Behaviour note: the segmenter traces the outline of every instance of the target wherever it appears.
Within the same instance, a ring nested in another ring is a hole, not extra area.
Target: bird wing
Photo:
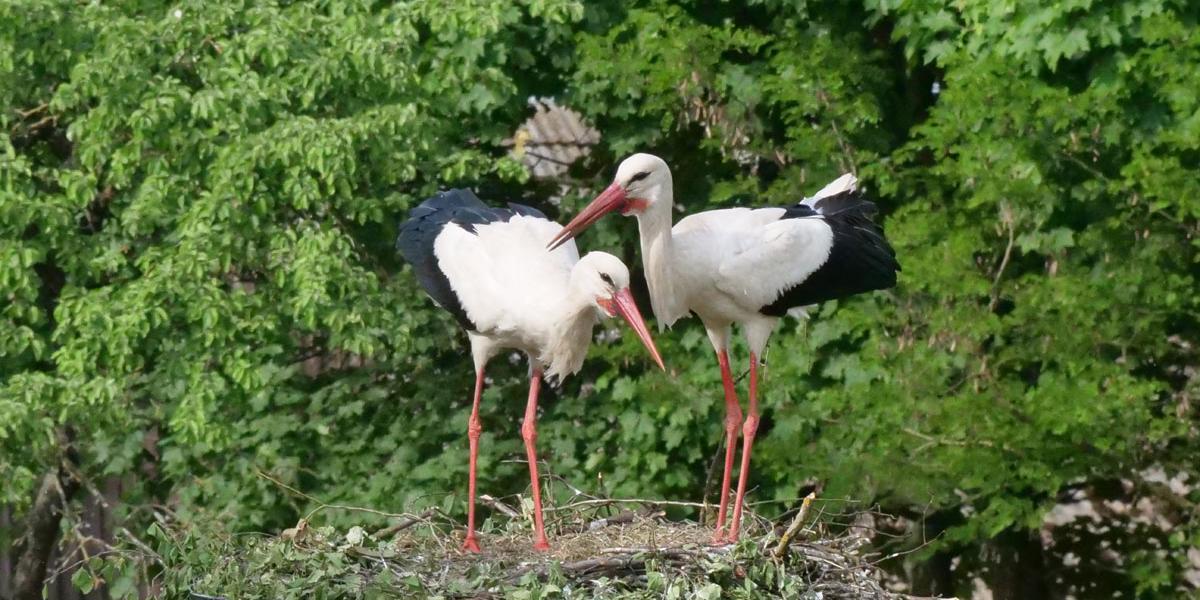
[[[543,218],[514,214],[507,220],[472,225],[471,230],[456,223],[446,228],[436,241],[435,252],[439,264],[469,319],[476,324],[478,331],[515,331],[539,322],[553,303],[561,300],[569,281],[571,269],[579,259],[575,243],[564,244],[553,251],[546,251],[547,243],[561,230],[561,226]]]
[[[457,218],[464,217],[471,221],[471,215],[488,208],[469,190],[454,189],[442,192],[425,200],[418,206],[410,210],[407,220],[401,224],[395,246],[406,261],[411,264],[419,284],[438,305],[450,312],[466,330],[475,330],[476,326],[468,316],[451,287],[449,281],[440,266],[434,252],[435,241],[447,226]]]
[[[853,175],[847,173],[824,187],[813,196],[786,208],[762,209],[733,209],[701,213],[688,229],[707,229],[709,241],[721,254],[716,263],[715,285],[741,306],[773,316],[783,315],[788,309],[895,285],[900,266],[881,229],[870,217],[877,211],[876,205],[864,198]]]
[[[545,245],[562,227],[546,219],[541,212],[526,206],[511,203],[507,209],[489,207],[468,190],[455,189],[438,193],[410,211],[408,220],[401,225],[396,247],[414,269],[418,281],[436,303],[453,314],[464,328],[475,332],[497,326],[506,311],[522,308],[512,306],[512,299],[527,289],[543,292],[564,284],[562,278],[579,259],[575,243],[566,244],[552,252],[546,252]]]
[[[830,255],[833,237],[832,229],[819,217],[788,218],[784,209],[760,209],[761,215],[754,227],[728,229],[721,237],[724,252],[717,267],[716,286],[740,305],[755,311],[776,301],[784,291],[802,282],[825,263]]]

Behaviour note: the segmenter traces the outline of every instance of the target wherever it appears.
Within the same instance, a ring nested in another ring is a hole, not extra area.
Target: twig
[[[776,558],[781,558],[786,554],[788,546],[794,536],[800,529],[803,525],[810,507],[815,497],[815,493],[811,492],[803,499],[800,510],[780,539],[773,553]]]
[[[629,503],[656,506],[662,505],[667,506],[678,506],[694,508],[704,508],[704,504],[695,502],[660,500],[635,499],[596,499],[592,500],[585,500],[557,507],[547,507],[543,508],[543,512],[553,512],[567,510],[584,506]]]
[[[707,558],[717,555],[724,555],[729,553],[729,547],[714,547],[697,550],[677,548],[633,547],[612,547],[599,550],[603,554],[615,554],[640,555],[647,554],[675,558],[690,558],[703,557]]]
[[[790,552],[796,553],[801,555],[808,559],[815,560],[840,570],[844,570],[852,567],[846,563],[846,557],[808,545],[799,545],[788,548]]]
[[[721,458],[723,453],[725,436],[723,429],[719,436],[719,443],[718,443],[707,473],[702,498],[704,505],[700,511],[699,522],[706,525],[709,521],[708,517],[711,507],[708,503],[709,499],[713,492],[716,480],[716,472],[721,464]]]
[[[484,494],[479,496],[479,501],[494,510],[501,513],[510,518],[517,519],[523,518],[519,512],[489,495]],[[543,509],[544,513],[553,509],[553,507],[548,507]]]
[[[380,538],[389,537],[416,524],[427,520],[432,516],[440,511],[435,507],[431,507],[416,515],[409,516],[397,523],[381,529],[372,534],[374,538]]]
[[[318,506],[310,511],[302,520],[309,523],[312,516],[324,509],[334,509],[365,513],[392,518],[403,518],[410,515],[402,513],[392,513],[364,507],[327,503],[295,488],[266,473],[260,469],[256,469],[256,475],[277,485],[293,494],[317,504]]]
[[[616,515],[595,520],[587,523],[587,531],[594,531],[608,526],[631,523],[639,517],[663,516],[665,514],[661,511],[656,512],[647,508],[637,511],[624,511]]]
[[[1109,178],[1103,174],[1103,173],[1089,165],[1082,160],[1064,150],[1059,149],[1059,154],[1071,161],[1078,166],[1086,171],[1093,176],[1103,181],[1108,182]]]
[[[894,552],[869,563],[872,566],[877,566],[889,560],[918,552],[928,547],[942,537],[943,532],[939,532],[939,534],[930,539],[926,539],[919,545],[910,549],[902,551]]]
[[[841,133],[832,114],[829,118],[829,122],[836,139],[852,173],[856,176],[858,175],[857,165],[846,141]],[[822,89],[817,91],[816,97],[823,103],[826,109],[831,111],[832,107],[829,99],[829,95]]]
[[[122,526],[119,531],[124,535],[139,549],[145,553],[157,563],[165,568],[167,565],[161,555],[152,549],[145,543],[138,538],[130,531],[126,527]]]
[[[48,103],[42,103],[27,110],[22,110],[18,109],[14,111],[23,118],[27,118],[33,115],[43,111],[48,108]]]
[[[48,115],[27,126],[25,133],[27,135],[36,131],[49,124],[53,124],[57,123],[57,116],[53,115]]]
[[[900,430],[909,434],[926,441],[926,443],[916,449],[916,453],[928,447],[937,445],[969,448],[970,447],[985,447],[990,448],[994,447],[994,443],[989,440],[978,440],[971,442],[961,440],[941,439],[920,432],[911,428],[905,427]]]
[[[193,591],[189,590],[189,598],[192,600],[228,600],[223,596],[215,596],[203,594]]]
[[[1007,207],[1004,211],[1008,213],[1006,219],[1002,219],[1006,227],[1008,234],[1008,241],[1000,264],[995,275],[992,286],[991,298],[989,304],[989,311],[994,311],[999,301],[999,286],[1000,280],[1009,262],[1014,244],[1015,226],[1012,219],[1011,213]]]
[[[592,532],[610,526],[628,524],[633,522],[639,518],[647,518],[662,517],[666,514],[661,511],[656,511],[648,506],[636,511],[626,510],[612,516],[600,518],[584,523],[574,523],[569,526],[560,528],[562,533],[575,533]]]

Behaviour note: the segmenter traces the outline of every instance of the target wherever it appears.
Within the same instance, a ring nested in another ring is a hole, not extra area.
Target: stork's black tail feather
[[[866,199],[862,192],[856,189],[850,189],[843,192],[815,200],[807,199],[786,208],[785,218],[792,218],[821,215],[825,217],[850,213],[869,218],[878,213],[878,208],[875,203]]]
[[[829,216],[852,212],[865,216],[872,216],[878,212],[878,208],[875,203],[866,199],[860,190],[852,189],[816,200],[812,205],[816,212],[823,215]]]
[[[829,259],[801,284],[783,293],[777,301],[760,309],[765,315],[779,316],[785,314],[789,309],[876,290],[895,287],[901,267],[881,227],[870,218],[878,211],[877,206],[855,189],[816,200],[812,205],[800,203],[787,208],[784,218],[820,218],[828,224],[834,234]]]

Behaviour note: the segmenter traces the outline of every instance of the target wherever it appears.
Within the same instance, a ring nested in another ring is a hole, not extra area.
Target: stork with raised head
[[[475,526],[476,457],[482,428],[478,414],[486,362],[503,348],[524,351],[531,365],[530,388],[522,430],[531,477],[536,531],[534,549],[549,549],[544,531],[535,448],[537,402],[543,373],[553,381],[580,370],[596,324],[602,318],[620,315],[632,327],[661,369],[663,363],[630,292],[628,268],[617,258],[604,252],[591,252],[581,259],[573,242],[548,253],[544,248],[562,227],[534,208],[510,203],[506,209],[487,206],[468,190],[457,189],[439,193],[412,210],[400,229],[396,247],[413,268],[419,282],[435,302],[451,313],[469,335],[476,376],[472,410],[468,421],[469,457],[468,531],[463,549],[479,552]]]
[[[550,249],[566,242],[611,211],[636,217],[639,224],[642,258],[654,312],[661,328],[692,312],[700,318],[715,349],[723,381],[726,409],[726,450],[715,543],[736,541],[748,477],[751,450],[759,421],[758,398],[758,361],[779,319],[791,309],[895,285],[900,266],[880,227],[869,218],[877,207],[863,198],[854,175],[845,174],[812,196],[788,207],[736,208],[708,211],[688,216],[672,227],[673,183],[669,167],[661,158],[648,154],[634,154],[620,164],[613,183],[576,216],[551,242]],[[743,421],[727,357],[733,323],[740,325],[750,350],[748,413]],[[739,425],[744,439],[737,491],[729,532],[725,528],[731,474]]]

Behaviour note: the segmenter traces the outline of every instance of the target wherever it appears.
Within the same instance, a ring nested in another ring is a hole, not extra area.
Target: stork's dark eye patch
[[[610,285],[615,285],[613,280],[609,274],[605,273],[601,273],[600,275],[601,279]]]
[[[629,182],[633,183],[644,179],[650,175],[650,172],[646,171],[643,171],[636,174],[630,178]]]

